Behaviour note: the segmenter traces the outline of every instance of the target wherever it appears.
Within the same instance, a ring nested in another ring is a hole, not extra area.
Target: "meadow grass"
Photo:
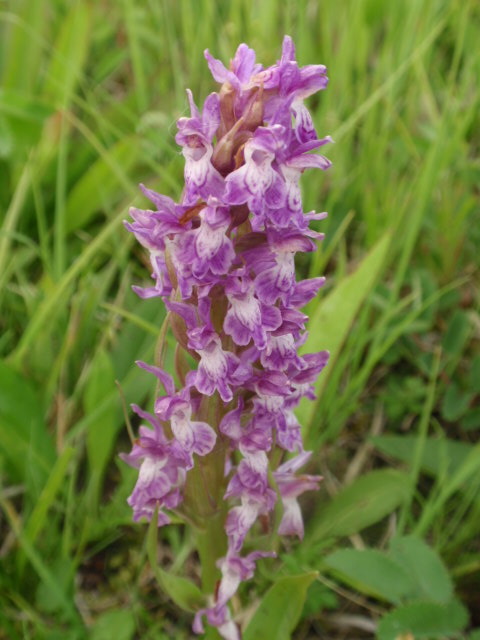
[[[327,151],[335,166],[323,176],[304,175],[305,208],[329,211],[329,218],[317,227],[327,234],[319,252],[298,264],[303,275],[326,275],[329,283],[309,306],[310,336],[305,349],[331,349],[332,361],[317,383],[318,400],[299,409],[315,465],[325,477],[323,492],[307,505],[307,539],[281,556],[285,572],[318,571],[294,638],[370,638],[380,616],[396,604],[346,574],[335,551],[368,548],[379,553],[388,547],[394,534],[417,534],[442,556],[460,599],[470,608],[470,628],[480,625],[479,611],[480,451],[477,442],[480,425],[480,320],[478,304],[480,91],[479,7],[477,2],[353,0],[336,1],[158,0],[112,2],[8,0],[0,5],[0,306],[0,604],[0,638],[189,638],[190,617],[180,614],[156,586],[146,563],[145,525],[133,525],[126,501],[135,476],[116,456],[129,446],[123,402],[148,405],[155,391],[133,360],[153,361],[165,312],[159,301],[138,301],[130,286],[148,282],[146,258],[122,227],[129,205],[145,203],[136,186],[140,182],[178,199],[184,165],[174,140],[176,119],[188,109],[184,88],[189,86],[198,100],[216,88],[203,58],[203,49],[226,61],[243,40],[256,49],[259,59],[269,65],[278,57],[284,32],[294,37],[299,63],[325,63],[329,69],[330,88],[309,102],[318,132],[336,140]],[[198,571],[187,534],[173,526],[159,531],[163,564],[195,576]],[[266,590],[272,577],[265,568],[251,601]],[[365,631],[347,625],[356,621],[340,612],[359,614]]]

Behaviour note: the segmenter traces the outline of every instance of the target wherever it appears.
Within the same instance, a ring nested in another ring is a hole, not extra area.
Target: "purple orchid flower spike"
[[[315,380],[328,361],[328,352],[303,354],[308,318],[300,309],[316,296],[325,280],[321,277],[297,279],[295,260],[298,253],[313,252],[324,235],[309,228],[310,222],[322,220],[327,214],[303,211],[300,179],[305,169],[328,169],[331,162],[317,151],[331,141],[329,137],[317,138],[313,120],[304,103],[310,95],[328,86],[324,65],[299,66],[291,37],[285,36],[280,59],[267,69],[257,63],[254,50],[242,43],[227,66],[205,51],[208,67],[221,88],[207,97],[200,111],[188,89],[190,116],[179,118],[176,138],[185,159],[185,185],[180,203],[142,186],[152,209],[132,208],[126,227],[149,253],[154,286],[134,289],[142,298],[161,297],[168,310],[167,321],[176,340],[174,376],[159,366],[138,362],[138,366],[154,376],[163,390],[155,397],[153,414],[133,408],[152,428],[143,425],[130,453],[121,457],[138,470],[138,480],[128,500],[136,520],[151,520],[156,511],[158,527],[170,523],[169,511],[195,526],[207,605],[198,609],[193,624],[194,633],[204,633],[204,622],[214,626],[225,640],[241,640],[241,631],[230,605],[241,584],[253,576],[257,562],[276,555],[271,551],[243,549],[255,543],[256,534],[304,536],[304,525],[298,497],[319,487],[320,477],[300,473],[311,454],[304,449],[300,424],[294,412],[302,397],[315,398]]]

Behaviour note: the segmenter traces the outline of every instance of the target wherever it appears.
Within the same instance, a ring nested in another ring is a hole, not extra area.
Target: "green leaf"
[[[7,116],[11,116],[19,120],[34,123],[38,125],[42,125],[47,117],[53,113],[53,107],[48,103],[28,95],[12,90],[8,90],[0,88],[0,113]]]
[[[463,391],[459,385],[456,382],[452,381],[448,386],[444,395],[441,408],[443,418],[450,422],[458,421],[467,411],[474,394]]]
[[[452,316],[442,341],[442,346],[446,353],[452,356],[460,356],[470,335],[472,326],[467,313],[464,311],[456,310]]]
[[[15,137],[11,126],[6,117],[4,117],[0,112],[0,159],[5,159],[9,157],[13,152],[16,145]],[[0,184],[0,189],[4,186]]]
[[[205,602],[203,594],[197,586],[189,580],[183,577],[174,575],[160,568],[157,561],[157,510],[156,510],[149,525],[147,537],[147,551],[150,564],[156,578],[160,586],[176,605],[185,611],[189,612],[193,612],[204,606]]]
[[[37,606],[43,611],[49,613],[59,613],[64,607],[64,600],[68,598],[68,601],[73,603],[73,577],[74,573],[70,559],[59,556],[50,563],[49,569],[55,582],[51,580],[42,580],[37,588],[35,601]]]
[[[423,599],[427,599],[446,604],[453,598],[453,585],[449,574],[439,555],[421,539],[414,535],[392,538],[390,545],[390,556],[408,572],[415,587],[415,591],[412,595]]]
[[[309,321],[309,335],[303,349],[304,353],[316,352],[325,349],[330,350],[330,361],[328,366],[319,378],[316,384],[316,392],[319,397],[343,345],[352,324],[362,304],[375,283],[387,255],[390,245],[391,236],[388,232],[372,249],[362,262],[355,272],[349,275],[336,285],[333,291],[318,304]],[[315,403],[302,401],[298,410],[298,415],[301,422],[306,428],[310,428],[316,413]]]
[[[387,469],[373,471],[360,477],[350,485],[342,489],[326,506],[322,506],[318,517],[313,518],[309,533],[309,539],[316,540],[332,537],[347,536],[357,532],[384,518],[404,502],[408,496],[408,475],[400,471]]]
[[[49,476],[35,504],[31,514],[24,528],[24,534],[25,538],[30,544],[34,545],[40,534],[44,529],[48,529],[49,520],[48,513],[60,490],[65,484],[65,479],[70,461],[75,453],[75,449],[67,446],[54,463]],[[22,549],[19,558],[19,568],[21,573],[23,569],[26,557]]]
[[[129,314],[122,323],[116,336],[116,343],[112,349],[112,359],[117,379],[122,380],[132,369],[132,364],[147,347],[153,352],[154,346],[149,328],[156,327],[156,338],[158,335],[166,314],[164,305],[158,305],[158,301],[154,298],[150,299],[139,299],[131,289],[127,294],[123,308]]]
[[[83,67],[88,53],[91,30],[90,24],[91,20],[91,7],[86,3],[77,0],[71,3],[71,7],[61,26],[59,34],[54,46],[53,53],[47,73],[45,88],[46,95],[51,96],[55,102],[65,103],[69,101],[81,76]]]
[[[430,640],[448,637],[464,628],[468,622],[468,613],[464,606],[455,600],[446,605],[428,602],[421,602],[405,605],[396,609],[388,614],[380,621],[377,632],[377,640],[397,640],[403,635],[410,634],[417,640],[424,638]]]
[[[50,471],[55,458],[55,452],[52,438],[43,419],[43,409],[40,397],[33,385],[16,371],[4,362],[0,360],[0,459],[11,475],[12,482],[26,482],[28,487],[33,493],[30,497],[35,497],[43,486]]]
[[[14,88],[26,93],[31,92],[36,88],[44,63],[44,52],[49,36],[54,14],[50,0],[37,0],[33,2],[15,2],[9,11],[11,17],[10,32],[7,36],[3,30],[8,22],[6,8],[6,3],[2,3],[2,44],[8,44],[1,54],[3,75],[0,83],[7,88]]]
[[[130,640],[134,635],[136,628],[136,624],[134,615],[132,611],[124,609],[124,610],[107,611],[98,617],[90,631],[89,636],[89,640],[110,640],[113,638],[116,640]]]
[[[121,140],[108,150],[104,152],[104,155],[96,160],[76,183],[70,193],[66,203],[66,231],[70,232],[85,227],[95,214],[102,209],[108,211],[118,200],[124,191],[122,185],[125,176],[138,159],[139,149],[138,141],[132,138],[127,138]]]
[[[465,431],[474,431],[480,428],[480,407],[477,407],[468,411],[462,419],[460,425],[461,423],[461,428]]]
[[[473,392],[480,393],[480,355],[478,355],[473,358],[469,374],[469,387]]]
[[[300,618],[309,586],[316,578],[318,572],[311,572],[306,574],[279,578],[266,594],[260,604],[243,635],[243,640],[257,640],[261,639],[276,640],[289,640]]]
[[[94,500],[96,504],[106,466],[111,456],[119,423],[117,419],[117,405],[108,403],[88,425],[86,440],[87,455],[90,467],[90,485]],[[115,388],[115,378],[111,359],[104,349],[99,349],[92,363],[84,396],[84,410],[87,415],[93,413],[103,401]]]
[[[306,599],[302,614],[302,619],[310,618],[317,615],[325,609],[334,610],[340,606],[338,597],[335,592],[320,582],[317,581],[312,583],[308,590]]]
[[[74,571],[72,566],[67,558],[58,557],[56,561],[47,564],[35,546],[31,544],[24,534],[18,516],[13,508],[0,492],[0,504],[6,516],[8,524],[18,540],[22,549],[41,580],[37,590],[37,598],[47,607],[49,611],[61,609],[64,616],[71,621],[78,621],[79,619],[72,596],[73,588],[73,577]]]
[[[422,470],[436,476],[450,474],[456,469],[460,468],[472,449],[472,445],[462,442],[455,441],[447,438],[432,438],[426,439],[422,454],[420,465]],[[412,453],[415,449],[417,441],[417,436],[402,436],[387,435],[374,437],[370,439],[379,450],[408,464],[412,463]]]
[[[380,599],[389,601],[394,604],[399,604],[412,590],[412,581],[404,567],[386,554],[374,549],[357,550],[353,549],[342,549],[334,552],[323,561],[325,565],[339,575],[341,579],[349,584],[357,590]]]

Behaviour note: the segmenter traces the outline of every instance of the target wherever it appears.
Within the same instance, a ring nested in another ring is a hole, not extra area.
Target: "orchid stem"
[[[220,572],[216,565],[217,560],[225,554],[226,548],[226,539],[224,529],[224,514],[220,511],[205,520],[205,529],[197,531],[197,547],[200,559],[202,579],[202,589],[205,594],[211,594],[215,593],[216,584],[220,577]]]

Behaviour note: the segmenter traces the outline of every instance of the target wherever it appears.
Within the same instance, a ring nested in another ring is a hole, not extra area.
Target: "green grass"
[[[311,320],[310,348],[331,348],[332,362],[318,382],[318,402],[300,408],[308,444],[325,479],[323,491],[308,505],[306,542],[292,546],[282,559],[283,574],[318,571],[293,638],[341,637],[334,613],[340,607],[375,624],[392,606],[358,579],[335,573],[322,558],[349,546],[387,552],[395,533],[420,535],[443,559],[458,597],[471,608],[470,629],[480,624],[474,604],[480,596],[478,545],[480,529],[479,474],[480,322],[478,293],[480,100],[479,5],[474,1],[385,2],[381,0],[270,1],[158,0],[113,2],[8,0],[0,5],[0,213],[0,638],[189,638],[190,616],[181,614],[156,587],[147,566],[146,527],[133,525],[125,499],[134,483],[134,472],[117,459],[130,446],[117,381],[127,402],[148,403],[154,393],[147,377],[133,366],[134,359],[152,360],[165,313],[158,301],[138,301],[129,287],[149,280],[144,254],[121,226],[131,203],[146,205],[138,190],[138,181],[178,199],[184,166],[174,141],[176,119],[186,111],[185,87],[190,87],[198,101],[216,88],[202,55],[205,48],[226,61],[243,40],[269,65],[278,57],[284,32],[294,37],[300,64],[323,62],[329,67],[330,88],[309,102],[319,135],[331,134],[336,143],[327,151],[335,166],[323,176],[306,174],[303,181],[306,209],[329,210],[329,218],[318,226],[328,235],[319,253],[298,263],[303,275],[327,275],[328,283],[308,310]],[[196,571],[189,538],[173,526],[159,532],[165,564]],[[265,569],[246,601],[265,592],[274,576]],[[376,475],[380,475],[389,491],[373,491]],[[339,522],[325,525],[324,510]],[[388,615],[406,615],[400,607]]]

